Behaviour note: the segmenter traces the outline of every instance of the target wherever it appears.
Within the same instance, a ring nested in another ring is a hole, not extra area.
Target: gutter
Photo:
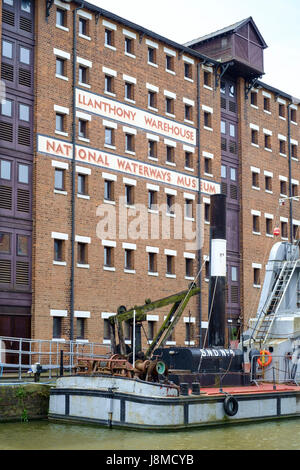
[[[72,146],[73,150],[72,161],[72,184],[71,207],[71,265],[70,288],[70,341],[74,341],[74,308],[75,286],[75,221],[76,213],[75,215],[76,201],[75,195],[76,183],[76,157],[75,153],[76,149],[76,88],[77,54],[77,11],[83,7],[84,3],[82,0],[75,3],[80,3],[80,7],[75,8],[73,11],[73,68],[72,91]]]
[[[201,115],[200,90],[200,81],[201,83],[200,74],[200,70],[201,64],[197,62],[197,118],[198,136],[197,140],[198,152],[198,175],[199,187],[197,205],[197,210],[196,217],[202,216],[201,197],[201,187],[200,183],[201,179],[201,154],[200,141]],[[198,252],[198,270],[199,274],[198,281],[198,286],[200,287],[200,291],[198,297],[199,325],[199,348],[202,349],[202,296],[201,292],[202,278],[202,270],[201,272],[202,264],[202,245],[200,245]],[[200,234],[196,234],[200,237],[202,232],[200,228]],[[197,220],[196,222],[196,228],[197,226]],[[201,223],[202,219],[199,221]]]
[[[288,156],[289,178],[289,207],[290,229],[290,243],[293,243],[293,200],[292,179],[292,163],[291,158],[292,160],[291,138],[291,112],[290,107],[292,103],[293,102],[290,102],[287,107],[287,113],[288,135]]]

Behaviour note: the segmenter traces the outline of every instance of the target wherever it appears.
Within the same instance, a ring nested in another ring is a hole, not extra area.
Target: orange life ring
[[[272,360],[272,356],[270,352],[266,350],[262,350],[261,352],[260,350],[260,356],[258,360],[258,364],[262,367],[267,367],[271,364]],[[266,357],[268,357],[267,361],[266,358]]]

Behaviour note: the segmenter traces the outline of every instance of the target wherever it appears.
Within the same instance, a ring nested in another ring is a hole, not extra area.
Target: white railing
[[[256,384],[265,382],[274,384],[275,387],[277,384],[290,382],[298,385],[300,378],[300,360],[297,355],[293,356],[281,355],[271,355],[273,361],[266,367],[262,367],[258,364],[258,360],[262,358],[260,354],[251,356],[251,372],[250,378],[251,382],[256,383]]]
[[[49,340],[30,339],[6,337],[0,337],[0,378],[5,376],[9,372],[17,373],[19,380],[22,380],[22,374],[29,372],[34,364],[38,363],[43,367],[43,371],[48,373],[50,379],[54,372],[57,376],[62,366],[65,372],[71,374],[75,367],[79,358],[83,356],[89,358],[100,358],[111,354],[111,346],[109,345],[79,341]]]

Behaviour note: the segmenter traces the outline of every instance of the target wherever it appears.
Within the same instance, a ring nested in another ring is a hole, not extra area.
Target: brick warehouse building
[[[300,177],[298,155],[299,127],[298,102],[291,96],[260,81],[264,73],[263,52],[267,45],[251,18],[182,46],[87,2],[54,0],[1,0],[1,78],[6,86],[6,100],[1,104],[0,124],[0,335],[46,339],[69,339],[109,344],[107,320],[122,304],[128,308],[185,290],[194,279],[201,287],[201,295],[193,299],[168,344],[204,345],[208,321],[209,223],[210,196],[221,191],[227,195],[227,238],[228,242],[227,305],[228,341],[236,338],[240,328],[256,312],[268,254],[276,240],[299,239],[300,204],[289,199],[285,205],[278,204],[281,198],[297,196]],[[188,234],[197,230],[196,204],[204,206],[204,243],[201,249],[191,248]],[[150,341],[169,311],[163,310],[148,316],[143,335],[143,344]],[[116,231],[105,237],[103,219],[116,223]],[[143,207],[147,209],[142,224],[137,221]],[[274,227],[280,227],[280,238],[274,238]],[[130,327],[124,334],[130,344]],[[184,224],[183,236],[176,232]]]

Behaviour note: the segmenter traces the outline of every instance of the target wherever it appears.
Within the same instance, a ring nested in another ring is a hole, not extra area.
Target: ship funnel
[[[226,195],[220,194],[211,196],[210,235],[210,273],[209,296],[208,323],[208,348],[225,347],[225,328],[226,306],[226,251],[227,247],[226,236]]]

